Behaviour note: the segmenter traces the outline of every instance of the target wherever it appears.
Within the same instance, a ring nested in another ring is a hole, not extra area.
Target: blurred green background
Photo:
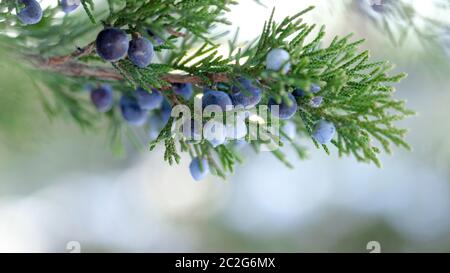
[[[107,129],[101,127],[92,132],[80,130],[72,121],[61,118],[50,120],[42,109],[38,89],[39,82],[5,49],[0,50],[0,251],[39,252],[64,252],[68,241],[79,241],[84,252],[106,251],[111,252],[205,252],[215,251],[226,252],[240,251],[265,252],[368,252],[365,247],[369,241],[379,241],[384,252],[450,251],[450,77],[450,57],[439,47],[424,47],[419,38],[409,37],[402,46],[395,46],[385,33],[375,27],[368,15],[356,8],[349,7],[346,1],[280,1],[263,1],[268,7],[277,6],[276,18],[282,18],[312,4],[319,6],[306,18],[311,22],[327,25],[328,39],[354,31],[356,38],[367,38],[366,48],[371,49],[373,59],[388,59],[399,66],[395,70],[407,72],[410,76],[398,86],[397,98],[408,99],[408,107],[420,113],[400,125],[411,129],[407,138],[415,151],[409,152],[398,150],[391,156],[383,156],[383,169],[358,163],[351,158],[339,159],[335,153],[329,156],[313,148],[310,140],[304,140],[304,145],[311,147],[308,161],[297,161],[294,151],[285,148],[297,168],[288,170],[270,154],[255,155],[248,149],[245,163],[226,181],[211,177],[200,183],[192,181],[187,166],[190,160],[184,157],[180,166],[170,167],[163,161],[162,148],[152,153],[127,148],[127,156],[115,157],[109,147]],[[241,1],[228,16],[233,23],[229,30],[241,27],[241,40],[252,40],[271,11],[250,1]],[[421,11],[433,13],[433,1],[416,1]],[[77,16],[86,16],[81,10]]]

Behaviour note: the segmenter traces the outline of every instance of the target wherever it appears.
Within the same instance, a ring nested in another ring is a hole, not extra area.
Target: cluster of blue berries
[[[119,105],[124,120],[133,126],[142,126],[147,123],[150,128],[149,135],[151,139],[155,139],[167,123],[170,117],[172,108],[170,104],[159,90],[153,89],[149,92],[141,88],[137,88],[132,94],[126,93],[119,99]],[[126,32],[117,28],[106,28],[99,33],[96,42],[97,52],[104,60],[114,62],[127,56],[137,67],[147,67],[153,56],[153,46],[149,40],[142,37],[134,37],[130,42]],[[248,110],[258,105],[261,101],[263,92],[258,82],[244,77],[240,77],[230,86],[225,83],[218,83],[216,90],[204,88],[202,99],[202,106],[204,110],[211,106],[224,111],[228,111],[236,106]],[[191,128],[190,133],[184,136],[193,140],[204,136],[214,148],[228,143],[229,139],[245,141],[248,129],[245,120],[239,118],[232,123],[226,125],[212,120],[205,124],[195,125],[196,120],[188,120],[184,127]],[[287,95],[287,100],[278,102],[273,98],[269,98],[268,107],[275,105],[279,107],[278,118],[286,121],[285,130],[289,138],[295,138],[295,123],[287,121],[294,116],[298,109],[297,99],[306,97],[305,90],[297,89]],[[283,49],[274,49],[267,54],[266,69],[286,74],[290,72],[291,66],[289,53]],[[91,100],[99,112],[106,112],[111,110],[114,105],[114,96],[112,88],[107,85],[103,85],[91,91]],[[313,137],[319,144],[327,144],[332,140],[336,132],[334,124],[325,120],[320,120],[314,125]],[[192,177],[196,180],[202,180],[209,172],[208,162],[205,158],[195,157],[190,164],[190,170]],[[173,84],[173,93],[181,97],[186,101],[190,100],[193,94],[193,84]],[[310,106],[314,108],[320,107],[323,101],[323,96],[314,96],[310,102]],[[318,84],[312,84],[309,93],[316,95],[322,90]],[[206,132],[214,131],[213,136],[202,135],[196,128],[204,128]],[[149,112],[155,110],[153,115],[149,115]]]
[[[154,141],[170,119],[172,107],[166,98],[156,89],[152,89],[151,92],[139,87],[133,92],[123,94],[118,103],[124,120],[131,125],[137,126],[150,125],[149,136]],[[263,93],[259,82],[245,77],[239,77],[233,84],[219,83],[215,89],[207,88],[203,89],[202,104],[203,111],[210,106],[222,111],[226,111],[238,107],[247,111],[261,103]],[[142,68],[149,63],[153,54],[153,47],[147,39],[140,37],[135,38],[130,42],[126,33],[118,28],[106,28],[99,33],[97,40],[97,53],[104,59],[108,61],[116,61],[124,58],[127,54],[131,61]],[[244,142],[248,131],[245,118],[237,118],[234,122],[225,124],[212,120],[204,124],[195,124],[196,120],[187,120],[183,127],[192,129],[184,137],[195,140],[204,137],[215,147],[228,144],[229,139]],[[298,109],[297,99],[306,98],[307,92],[301,89],[296,89],[287,95],[287,100],[278,102],[273,98],[269,98],[268,106],[279,106],[279,111],[277,117],[285,121],[284,129],[287,137],[293,139],[296,132],[295,124],[289,121],[296,113]],[[100,112],[109,112],[114,106],[114,94],[112,88],[107,85],[102,85],[91,90],[91,101]],[[273,49],[267,56],[266,65],[268,70],[276,71],[282,73],[289,73],[291,66],[289,53],[283,49]],[[315,124],[312,136],[319,144],[327,144],[332,140],[336,132],[334,124],[325,120],[320,120]],[[196,180],[202,180],[210,171],[207,159],[200,157],[195,157],[189,166],[192,177]],[[187,101],[191,99],[194,93],[192,84],[173,84],[173,93]],[[314,95],[310,102],[310,106],[314,108],[320,107],[323,101],[323,97],[318,95],[322,88],[316,84],[311,84],[309,92]],[[200,131],[207,132],[215,132],[209,136]]]
[[[172,109],[171,105],[158,89],[153,89],[150,93],[139,86],[132,94],[123,94],[119,101],[119,105],[123,119],[131,125],[140,127],[146,124],[149,126],[148,135],[151,140],[155,140],[161,131],[166,125],[170,118]],[[110,85],[104,84],[90,90],[90,97],[92,102],[98,111],[103,113],[109,111],[113,108],[115,103],[113,90]],[[194,158],[189,166],[192,177],[197,181],[204,179],[209,172],[209,166],[206,158]],[[173,92],[187,100],[191,98],[193,94],[193,87],[191,83],[185,84],[174,84],[173,88]],[[225,137],[223,141],[211,140],[214,146],[217,146],[225,143]],[[190,126],[194,129],[194,121]],[[195,130],[192,129],[192,134],[195,134]],[[221,103],[219,100],[215,102]],[[193,138],[196,136],[189,136]]]
[[[213,107],[218,110],[227,111],[236,107],[249,110],[257,105],[262,100],[262,90],[252,81],[243,77],[239,77],[234,85],[230,86],[224,83],[219,83],[217,90],[206,88],[203,90],[202,103],[203,110],[208,110],[208,107]],[[247,125],[245,121],[245,116],[238,116],[235,120],[224,123],[215,120],[211,120],[204,124],[194,119],[185,121],[184,128],[190,128],[189,132],[183,132],[185,137],[189,139],[201,139],[203,137],[214,147],[228,144],[231,139],[235,145],[246,145],[245,138],[248,132]],[[189,166],[192,177],[198,181],[204,179],[210,170],[208,162],[205,158],[195,157]],[[182,96],[186,99],[190,98],[192,94],[192,90],[187,89],[186,86],[179,87],[175,86],[174,91],[178,95]],[[223,89],[228,90],[230,94],[221,90]],[[203,132],[201,132],[200,128],[203,128]]]
[[[136,33],[130,41],[126,32],[118,28],[108,27],[101,31],[98,35],[96,41],[96,48],[98,55],[106,61],[111,62],[115,62],[125,58],[128,55],[129,60],[134,64],[140,68],[146,68],[151,62],[154,55],[154,47],[150,40],[137,34]]]
[[[219,84],[220,89],[226,89],[230,91],[229,93],[217,90],[205,89],[203,93],[202,102],[203,109],[212,106],[220,108],[221,111],[226,111],[233,106],[240,106],[246,109],[250,109],[259,104],[262,98],[262,90],[258,87],[258,83],[252,82],[249,78],[239,77],[235,85],[229,87],[225,84]],[[243,140],[248,131],[244,120],[239,120],[229,128],[218,122],[210,122],[204,127],[208,131],[208,127],[215,127],[220,133],[216,134],[213,138],[206,137],[214,147],[227,143],[226,139],[230,138]],[[288,101],[277,102],[274,98],[270,98],[268,102],[269,108],[275,105],[279,107],[279,112],[277,117],[283,120],[288,120],[294,116],[298,109],[297,98],[302,98],[306,96],[306,92],[301,89],[296,89],[293,93],[287,95]],[[267,56],[266,63],[266,69],[286,74],[291,70],[290,56],[285,49],[272,49]],[[315,125],[313,133],[313,137],[319,144],[326,144],[330,142],[335,135],[336,131],[334,124],[325,120],[320,120]],[[191,162],[190,169],[191,173],[195,180],[200,180],[209,172],[208,162],[204,159],[196,158]],[[284,127],[289,138],[294,139],[296,131],[295,123],[287,121]],[[319,108],[322,104],[323,100],[323,96],[314,96],[310,102],[310,106],[314,108]],[[321,87],[316,84],[312,84],[309,91],[313,94],[317,94],[321,91]],[[196,137],[194,122],[190,121],[192,130],[190,137]]]
[[[204,90],[204,94],[202,100],[203,108],[206,108],[208,106],[219,106],[223,111],[227,111],[233,107],[240,107],[246,110],[253,108],[261,102],[262,96],[262,89],[258,88],[258,83],[244,77],[239,77],[234,85],[229,86],[224,83],[218,83],[218,89],[224,89],[230,91],[230,94],[223,91],[214,90],[206,88]]]
[[[294,116],[298,109],[297,98],[304,98],[306,94],[305,90],[298,88],[291,93],[287,95],[287,101],[283,100],[280,104],[273,98],[269,98],[269,106],[279,106],[278,119],[287,120]],[[273,49],[268,54],[266,58],[266,66],[267,70],[277,71],[284,74],[287,74],[291,68],[290,57],[289,53],[283,49]],[[334,137],[336,133],[336,129],[333,123],[325,120],[321,120],[316,122],[312,136],[319,144],[328,144]],[[309,103],[312,108],[318,108],[322,105],[324,98],[321,96],[314,96]],[[315,95],[321,91],[321,87],[316,84],[311,84],[309,92]],[[293,131],[291,123],[286,123],[284,128]],[[292,135],[292,131],[287,134]]]
[[[229,87],[224,84],[219,84],[224,88],[231,90],[231,94],[221,91],[205,88],[203,92],[202,103],[203,110],[209,107],[217,107],[223,111],[228,111],[234,107],[241,107],[244,109],[249,109],[254,107],[262,100],[262,90],[253,84],[251,80],[242,77],[237,80],[238,84]],[[191,131],[190,135],[186,136],[192,138],[199,137],[200,133],[196,131],[197,128],[204,127],[203,136],[215,147],[228,144],[228,140],[233,140],[238,144],[247,143],[244,139],[248,133],[248,129],[244,118],[238,117],[232,122],[227,122],[226,125],[220,122],[213,120],[208,121],[205,125],[201,124],[195,125],[195,120],[189,121],[191,126]],[[209,172],[209,168],[208,161],[204,158],[195,157],[189,166],[192,177],[198,181],[204,179]]]
[[[151,93],[139,87],[132,94],[123,94],[119,101],[119,106],[124,120],[131,125],[140,127],[147,123],[150,127],[148,133],[151,140],[155,139],[167,123],[170,117],[172,109],[170,104],[160,91],[153,89]],[[115,102],[113,89],[108,85],[104,84],[90,90],[90,97],[93,104],[99,112],[109,112],[114,106]]]
[[[35,0],[19,0],[19,5],[21,8],[17,11],[17,15],[20,20],[23,24],[30,25],[39,23],[41,20],[43,15],[43,11],[39,3]],[[77,9],[81,5],[80,0],[61,0],[61,8],[65,13],[69,13]]]

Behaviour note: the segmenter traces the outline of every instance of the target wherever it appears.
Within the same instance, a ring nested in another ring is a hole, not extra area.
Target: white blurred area
[[[133,252],[248,251],[264,252],[269,251],[345,251],[366,252],[366,242],[377,240],[386,251],[450,251],[450,173],[448,168],[450,151],[434,144],[443,142],[448,147],[448,127],[437,130],[433,125],[448,122],[450,99],[449,80],[422,74],[416,71],[417,64],[405,64],[400,67],[413,75],[399,87],[398,97],[410,99],[410,107],[420,112],[420,116],[412,118],[402,125],[412,129],[408,139],[416,150],[412,152],[397,151],[391,156],[383,156],[383,168],[358,163],[351,158],[339,159],[334,150],[332,157],[312,148],[309,140],[304,140],[304,145],[311,146],[309,160],[298,162],[293,151],[286,150],[297,168],[288,170],[268,152],[257,156],[246,150],[246,161],[227,182],[213,177],[201,182],[193,182],[188,171],[189,158],[184,157],[180,166],[169,167],[163,160],[162,149],[155,152],[134,153],[123,159],[112,159],[102,137],[83,133],[60,122],[45,125],[52,131],[32,152],[25,150],[20,155],[0,156],[0,252],[64,252],[68,241],[79,241],[84,252]],[[292,14],[312,4],[318,5],[317,9],[307,16],[308,21],[328,25],[329,38],[337,33],[360,32],[360,28],[354,29],[355,18],[345,22],[344,7],[334,1],[302,1],[278,0],[263,2],[269,7],[276,6],[276,19]],[[241,28],[241,40],[251,40],[260,32],[263,23],[270,13],[270,8],[264,8],[249,0],[243,0],[229,15],[230,21]],[[376,58],[394,58],[394,62],[406,63],[401,54],[384,56],[379,48],[385,46],[390,48],[389,41],[369,42],[368,47],[375,48]],[[380,35],[373,28],[367,35]],[[419,1],[426,11],[425,1]],[[391,47],[399,52],[403,49]]]

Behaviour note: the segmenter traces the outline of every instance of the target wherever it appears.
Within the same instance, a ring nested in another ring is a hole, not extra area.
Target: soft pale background
[[[288,170],[269,154],[254,155],[249,149],[246,162],[227,182],[212,177],[200,183],[191,180],[187,166],[190,160],[184,157],[181,166],[169,167],[163,162],[161,149],[154,153],[130,151],[126,158],[114,158],[106,144],[106,132],[84,133],[71,123],[64,120],[48,121],[37,100],[35,89],[24,72],[13,65],[4,52],[0,52],[0,97],[1,101],[0,126],[0,251],[41,251],[64,252],[67,241],[80,241],[83,251],[130,251],[134,252],[193,251],[322,251],[347,251],[366,252],[366,243],[375,240],[381,243],[383,251],[450,251],[450,122],[450,81],[448,77],[450,58],[436,51],[422,49],[413,38],[403,48],[394,47],[382,32],[375,30],[365,16],[345,9],[340,1],[264,1],[268,7],[277,6],[276,19],[291,14],[311,4],[319,6],[307,17],[309,21],[328,25],[329,39],[336,34],[356,33],[356,37],[368,37],[367,46],[375,59],[389,59],[398,64],[398,71],[407,71],[411,76],[399,86],[397,97],[409,99],[409,107],[421,113],[401,124],[411,129],[408,139],[415,152],[398,151],[392,156],[383,156],[383,169],[358,163],[350,158],[338,159],[335,154],[330,156],[311,148],[309,161],[297,161],[293,152],[287,149],[296,166],[296,170]],[[241,40],[252,40],[271,11],[248,0],[244,0],[228,16],[235,26],[241,26]],[[430,1],[413,1],[426,13],[434,14]],[[443,65],[434,64],[430,57],[443,59]],[[304,141],[305,145],[311,146],[309,139]]]

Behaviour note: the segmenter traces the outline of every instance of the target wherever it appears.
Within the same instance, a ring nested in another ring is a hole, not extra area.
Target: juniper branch
[[[90,55],[95,49],[95,42],[91,42],[86,46],[82,48],[77,48],[77,50],[67,55],[49,57],[41,61],[46,61],[47,65],[50,66],[57,66],[68,62],[72,62],[76,60],[77,59]]]
[[[115,69],[104,66],[94,66],[74,61],[68,59],[68,56],[54,57],[47,58],[34,55],[27,55],[26,58],[35,68],[59,73],[66,76],[75,77],[95,78],[99,80],[114,81],[122,81],[126,79]],[[174,74],[168,74],[160,75],[160,79],[170,84],[181,83],[190,83],[198,85],[202,85],[206,84],[204,77],[190,75]],[[204,75],[208,81],[216,83],[223,82],[229,82],[230,78],[228,74],[224,73],[212,73]]]
[[[160,0],[124,1],[110,0],[110,14],[104,21],[105,25],[113,27],[129,34],[139,33],[147,38],[167,32],[170,36],[160,40],[153,49],[160,54],[161,63],[138,68],[126,55],[119,61],[108,64],[95,53],[94,42],[67,55],[58,55],[62,40],[57,33],[63,31],[72,21],[67,17],[59,24],[50,24],[32,31],[25,30],[12,40],[5,34],[4,40],[18,47],[17,52],[27,52],[24,58],[38,70],[50,71],[55,73],[42,73],[55,98],[55,107],[51,106],[46,97],[42,95],[45,109],[54,115],[65,109],[82,127],[92,127],[93,121],[89,106],[75,95],[82,85],[94,81],[109,81],[116,92],[125,98],[130,90],[137,87],[162,89],[171,89],[173,83],[193,83],[197,92],[201,92],[204,87],[217,89],[230,95],[240,76],[251,78],[262,91],[260,105],[267,105],[268,101],[285,102],[298,89],[303,89],[306,93],[295,101],[299,109],[292,120],[299,135],[308,137],[319,147],[330,153],[330,149],[325,145],[319,145],[313,136],[316,123],[324,118],[336,125],[337,137],[331,143],[337,147],[339,155],[353,155],[359,160],[380,165],[377,156],[381,149],[375,147],[378,143],[386,152],[390,152],[390,144],[405,147],[409,146],[402,140],[406,130],[397,128],[394,123],[411,114],[402,101],[395,100],[392,95],[394,89],[391,84],[400,80],[405,74],[387,76],[392,67],[385,62],[370,62],[368,52],[359,53],[359,47],[364,40],[351,41],[349,36],[342,38],[337,37],[327,46],[321,44],[325,33],[323,26],[313,38],[317,26],[304,23],[300,17],[313,7],[286,18],[280,23],[275,22],[272,15],[265,24],[261,36],[254,42],[241,47],[236,45],[236,39],[230,42],[230,52],[228,56],[220,56],[214,35],[208,35],[211,28],[217,23],[227,23],[222,16],[235,1],[229,0],[177,1]],[[239,161],[239,151],[230,144],[225,147],[215,147],[204,140],[194,145],[197,155],[208,159],[213,173],[222,176],[234,170],[234,163]],[[165,159],[170,163],[176,163],[185,149],[177,150],[178,142],[173,139],[169,122],[151,147],[161,142],[165,147]],[[286,74],[268,70],[266,58],[273,49],[282,49],[290,56],[291,68]],[[319,94],[325,102],[319,107],[311,107],[311,99],[317,95],[310,92],[311,83],[319,85],[321,89]],[[174,104],[185,103],[192,108],[193,101],[184,101],[173,92],[168,90],[164,97]],[[0,24],[13,30],[17,24],[8,24],[15,20],[13,16],[0,12]],[[102,117],[109,118],[115,128],[119,122],[118,106]],[[296,143],[297,139],[289,139],[300,157],[304,157],[304,148]],[[88,32],[90,27],[69,34],[72,41]],[[250,143],[257,152],[266,144],[262,139]],[[291,165],[283,153],[279,150],[273,154],[287,165]],[[94,19],[93,2],[86,0],[87,13]],[[281,145],[284,140],[276,137],[272,140]],[[39,42],[27,43],[33,39]]]

